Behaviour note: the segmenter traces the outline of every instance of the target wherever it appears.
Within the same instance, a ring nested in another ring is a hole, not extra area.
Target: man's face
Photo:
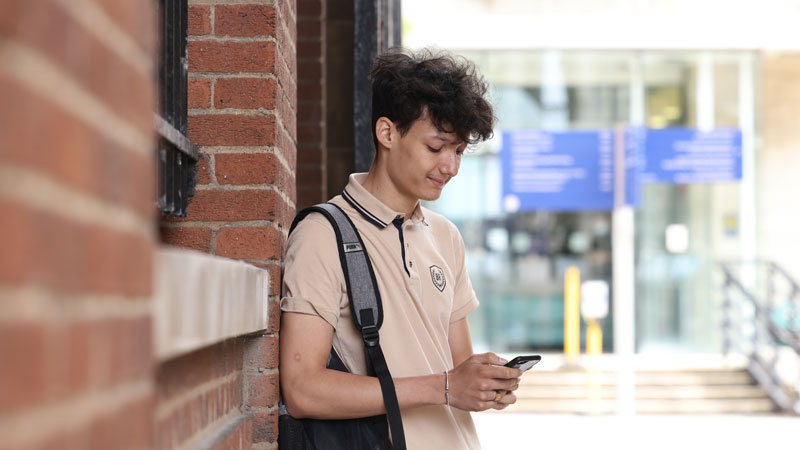
[[[390,178],[400,194],[412,201],[421,200],[437,200],[448,181],[457,175],[462,155],[466,147],[466,143],[462,142],[452,133],[445,133],[432,124],[427,115],[423,114],[419,119],[414,122],[407,133],[402,137],[396,127],[392,127],[393,138],[388,157],[388,171]]]

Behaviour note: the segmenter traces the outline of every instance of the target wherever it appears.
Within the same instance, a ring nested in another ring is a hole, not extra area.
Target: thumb
[[[506,364],[508,361],[491,352],[487,352],[489,353],[476,354],[471,357],[471,360],[474,362],[483,364],[502,365]]]

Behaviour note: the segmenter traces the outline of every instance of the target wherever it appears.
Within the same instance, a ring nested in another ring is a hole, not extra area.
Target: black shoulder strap
[[[337,206],[331,203],[323,203],[303,209],[296,215],[289,232],[291,233],[300,221],[309,214],[315,212],[321,213],[331,224],[336,236],[341,265],[343,270],[351,312],[355,326],[362,333],[368,365],[373,370],[379,381],[391,431],[393,448],[397,450],[405,450],[406,446],[400,410],[393,381],[379,343],[379,330],[383,321],[383,312],[381,299],[374,273],[368,254],[361,238],[350,218]]]

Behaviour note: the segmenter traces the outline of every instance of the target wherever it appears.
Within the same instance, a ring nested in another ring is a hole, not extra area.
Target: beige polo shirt
[[[465,317],[479,305],[466,271],[464,243],[456,227],[445,218],[417,204],[412,216],[407,218],[380,202],[361,186],[367,174],[352,174],[343,194],[330,200],[349,216],[360,233],[372,263],[383,304],[384,320],[380,333],[380,343],[393,378],[441,373],[454,367],[448,340],[449,324]],[[333,228],[321,214],[311,214],[299,224],[290,236],[286,253],[282,311],[318,315],[335,328],[333,346],[351,373],[366,374],[366,362],[362,338],[353,324]],[[479,449],[480,445],[470,414],[459,409],[436,405],[405,410],[402,414],[408,448],[412,450],[435,449]]]

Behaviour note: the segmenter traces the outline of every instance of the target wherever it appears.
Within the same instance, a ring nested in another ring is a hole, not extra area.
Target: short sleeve
[[[319,214],[311,214],[298,224],[289,237],[284,265],[283,294],[280,311],[315,315],[321,317],[335,329],[338,323],[341,300],[346,294],[334,231],[328,220]]]
[[[464,318],[478,307],[479,302],[472,286],[466,267],[466,260],[465,247],[463,239],[455,225],[449,222],[454,258],[454,264],[456,279],[454,290],[453,308],[451,313],[450,324]]]

